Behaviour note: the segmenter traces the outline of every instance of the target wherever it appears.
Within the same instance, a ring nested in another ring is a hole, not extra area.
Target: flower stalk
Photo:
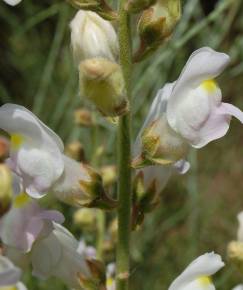
[[[130,165],[131,161],[131,116],[129,112],[127,114],[119,118],[118,133],[118,197],[119,201],[118,214],[118,235],[116,259],[117,263],[117,281],[116,290],[128,290],[129,268],[130,244],[131,218],[131,169]],[[120,62],[124,76],[126,92],[128,99],[131,100],[131,87],[132,65],[132,48],[130,32],[130,27],[129,16],[125,8],[126,0],[120,0],[119,5],[119,36],[120,58]]]

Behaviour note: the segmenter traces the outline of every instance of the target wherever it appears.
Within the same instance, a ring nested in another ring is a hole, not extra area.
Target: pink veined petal
[[[175,170],[178,174],[183,174],[187,173],[187,172],[190,168],[190,163],[187,161],[182,159],[178,161],[174,164],[173,165],[173,166]]]
[[[21,274],[21,270],[13,265],[11,261],[5,257],[1,256],[0,257],[0,287],[4,286],[8,286],[14,284],[15,284],[19,281]]]
[[[224,136],[227,132],[229,128],[231,117],[232,116],[233,116],[238,119],[242,124],[243,122],[243,113],[241,110],[234,106],[230,104],[226,103],[220,103],[222,104],[218,107],[217,107],[211,112],[210,116],[207,121],[204,125],[198,132],[198,137],[191,145],[196,148],[200,148],[212,141],[220,138]]]
[[[26,252],[29,252],[31,249],[34,242],[37,238],[43,228],[44,224],[42,220],[38,217],[33,217],[35,218],[32,218],[26,228],[26,241],[27,245]]]
[[[63,223],[65,219],[62,213],[55,210],[47,210],[42,212],[38,215],[40,218],[56,222],[57,223],[61,224]]]
[[[195,148],[201,148],[208,144],[208,143],[212,141],[220,138],[226,135],[227,131],[228,131],[231,118],[232,117],[228,114],[222,112],[222,111],[221,105],[220,107],[214,109],[211,113],[208,119],[200,130],[198,130],[197,135],[195,139],[191,141],[191,146]]]
[[[228,103],[222,103],[220,107],[219,115],[220,114],[228,114],[235,117],[236,118],[242,123],[243,123],[243,113],[240,109],[233,105]]]

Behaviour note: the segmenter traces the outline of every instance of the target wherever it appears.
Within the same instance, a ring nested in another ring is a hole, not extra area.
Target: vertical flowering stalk
[[[131,152],[131,129],[130,120],[131,116],[129,112],[126,115],[119,118],[118,137],[118,197],[119,201],[118,214],[118,237],[116,258],[117,262],[117,277],[116,290],[124,290],[128,289],[129,268],[130,240],[130,235],[131,223],[130,219],[131,207],[131,170],[130,166]],[[125,82],[126,91],[128,99],[131,99],[131,92],[132,56],[131,49],[132,51],[131,43],[129,17],[125,9],[126,0],[119,0],[119,35],[120,57],[120,64],[121,64]]]

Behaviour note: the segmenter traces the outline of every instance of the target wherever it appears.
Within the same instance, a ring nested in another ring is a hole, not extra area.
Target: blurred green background
[[[213,250],[221,254],[228,265],[216,275],[215,280],[218,289],[230,289],[237,284],[243,282],[243,276],[226,258],[227,243],[236,238],[237,223],[236,214],[243,209],[243,132],[241,123],[233,120],[227,136],[210,144],[199,151],[190,151],[189,158],[193,168],[185,175],[172,177],[161,198],[161,205],[154,212],[147,216],[145,223],[140,230],[133,234],[132,243],[132,260],[131,289],[146,290],[150,289],[157,290],[167,289],[172,280],[198,255]],[[45,0],[39,1],[23,0],[21,4],[13,8],[1,1],[0,6],[0,100],[2,104],[8,102],[21,104],[29,108],[62,137],[66,145],[79,140],[84,147],[86,160],[96,167],[115,164],[116,160],[115,147],[116,127],[102,118],[91,105],[80,98],[78,91],[78,74],[73,62],[70,47],[70,36],[69,23],[76,11],[64,1]],[[182,17],[171,39],[166,43],[153,55],[134,67],[132,113],[133,111],[133,137],[135,138],[157,90],[169,81],[174,81],[178,76],[188,57],[196,49],[206,45],[231,55],[231,64],[218,80],[223,92],[223,99],[243,109],[243,4],[241,0],[186,0],[182,2],[183,12]],[[83,230],[72,224],[72,216],[75,210],[54,200],[45,200],[45,204],[62,210],[66,217],[65,225],[73,231],[77,238],[82,237],[94,244],[96,235],[95,230]],[[24,279],[29,289],[36,290],[67,289],[55,279],[45,282],[38,281],[27,272]],[[81,107],[89,108],[95,124],[89,127],[79,126],[74,123],[74,110]],[[137,46],[136,27],[136,19],[134,19],[134,46]],[[105,262],[114,260],[114,254],[108,254]],[[99,146],[105,147],[103,154],[96,153]],[[107,226],[115,214],[109,213],[107,219]],[[110,190],[115,192],[115,186]]]

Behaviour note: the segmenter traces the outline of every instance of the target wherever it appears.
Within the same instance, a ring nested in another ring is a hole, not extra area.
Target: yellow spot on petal
[[[19,194],[15,197],[13,205],[18,208],[22,207],[28,203],[30,199],[30,197],[25,193],[23,192]]]
[[[18,289],[14,286],[8,286],[4,287],[0,287],[0,290],[16,290]]]
[[[208,276],[203,276],[197,279],[199,283],[203,286],[207,286],[213,283],[212,282],[212,281],[210,277]]]
[[[11,137],[11,142],[12,148],[16,150],[20,148],[19,147],[23,144],[23,139],[24,139],[22,135],[18,134],[12,134]]]
[[[108,287],[113,285],[114,279],[112,278],[108,278],[106,281],[106,286]],[[1,289],[0,288],[0,290],[1,290]]]
[[[217,83],[214,81],[216,80],[211,79],[203,81],[201,85],[202,85],[202,86],[206,91],[211,93],[215,91],[217,88]]]

